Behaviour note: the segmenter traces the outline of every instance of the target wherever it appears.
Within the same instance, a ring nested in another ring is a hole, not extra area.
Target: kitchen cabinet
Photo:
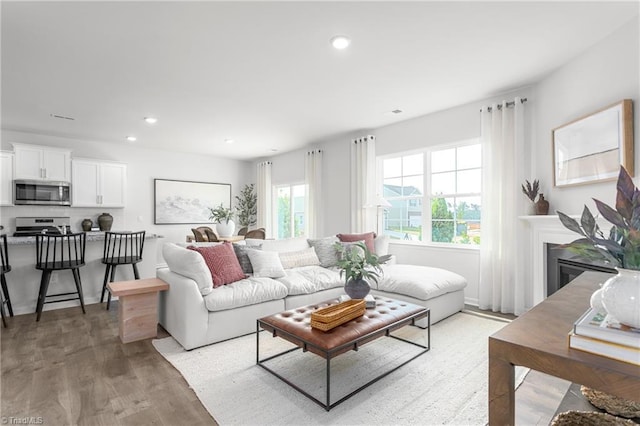
[[[69,182],[71,177],[70,174],[70,166],[71,150],[34,145],[14,143],[14,179],[21,179],[44,180]]]
[[[13,153],[7,152],[0,152],[0,206],[9,206],[13,205]]]
[[[78,159],[74,158],[72,161],[72,207],[124,207],[126,194],[126,172],[127,168],[126,164],[87,159]]]

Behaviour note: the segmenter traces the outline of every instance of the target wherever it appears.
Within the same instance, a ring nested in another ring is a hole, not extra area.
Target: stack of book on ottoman
[[[597,311],[593,309],[589,309],[579,320],[575,322],[573,331],[569,335],[569,344],[570,348],[578,349],[584,351],[637,365],[640,365],[640,329],[632,328],[617,322],[605,314]]]

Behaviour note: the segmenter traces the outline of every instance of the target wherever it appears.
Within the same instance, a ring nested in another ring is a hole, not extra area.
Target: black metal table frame
[[[257,319],[257,326],[256,337],[257,341],[256,350],[256,363],[260,366],[328,411],[364,389],[422,355],[430,350],[430,309],[425,310],[395,322],[329,350],[324,349],[305,340],[298,336],[267,323],[263,323],[261,319]],[[333,354],[351,346],[353,351],[358,351],[360,342],[376,339],[382,335],[417,346],[423,350],[397,366],[379,375],[335,402],[330,404],[331,370],[330,365]],[[309,351],[308,347],[313,347],[324,354],[326,361],[326,402],[321,401],[263,363],[300,349],[304,352]],[[273,329],[272,337],[288,336],[302,343],[302,347],[298,346],[277,354],[273,355],[261,360],[260,355],[260,330],[262,323]],[[405,326],[410,325],[427,330],[427,346],[396,336],[392,335],[391,331]],[[427,317],[427,327],[416,325],[416,321]]]

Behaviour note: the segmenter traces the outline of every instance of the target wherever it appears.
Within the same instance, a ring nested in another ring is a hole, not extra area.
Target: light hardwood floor
[[[83,315],[79,307],[44,312],[40,322],[36,323],[34,314],[16,316],[9,319],[9,328],[1,330],[1,366],[0,410],[3,417],[20,419],[41,417],[44,424],[57,425],[77,424],[94,425],[186,424],[193,425],[213,425],[217,424],[200,403],[184,379],[153,347],[150,339],[125,345],[120,342],[118,335],[117,302],[107,312],[102,304],[87,305],[87,314]],[[516,393],[517,405],[517,425],[549,424],[566,392],[570,383],[532,371]],[[162,328],[158,327],[160,338],[168,335]]]

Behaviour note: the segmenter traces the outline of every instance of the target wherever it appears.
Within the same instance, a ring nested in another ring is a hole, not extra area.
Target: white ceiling
[[[212,154],[246,160],[273,155],[355,130],[374,128],[491,96],[536,82],[638,15],[638,2],[296,2],[1,2],[2,84],[2,128],[90,140],[127,147],[126,135],[136,135],[138,146]],[[352,44],[346,51],[336,51],[328,42],[335,33],[351,36]],[[153,127],[144,122],[143,117],[152,115],[160,120]],[[73,117],[74,121],[54,118],[50,114]],[[405,111],[399,115],[388,114],[396,108]],[[224,139],[235,139],[235,144],[225,144]]]

